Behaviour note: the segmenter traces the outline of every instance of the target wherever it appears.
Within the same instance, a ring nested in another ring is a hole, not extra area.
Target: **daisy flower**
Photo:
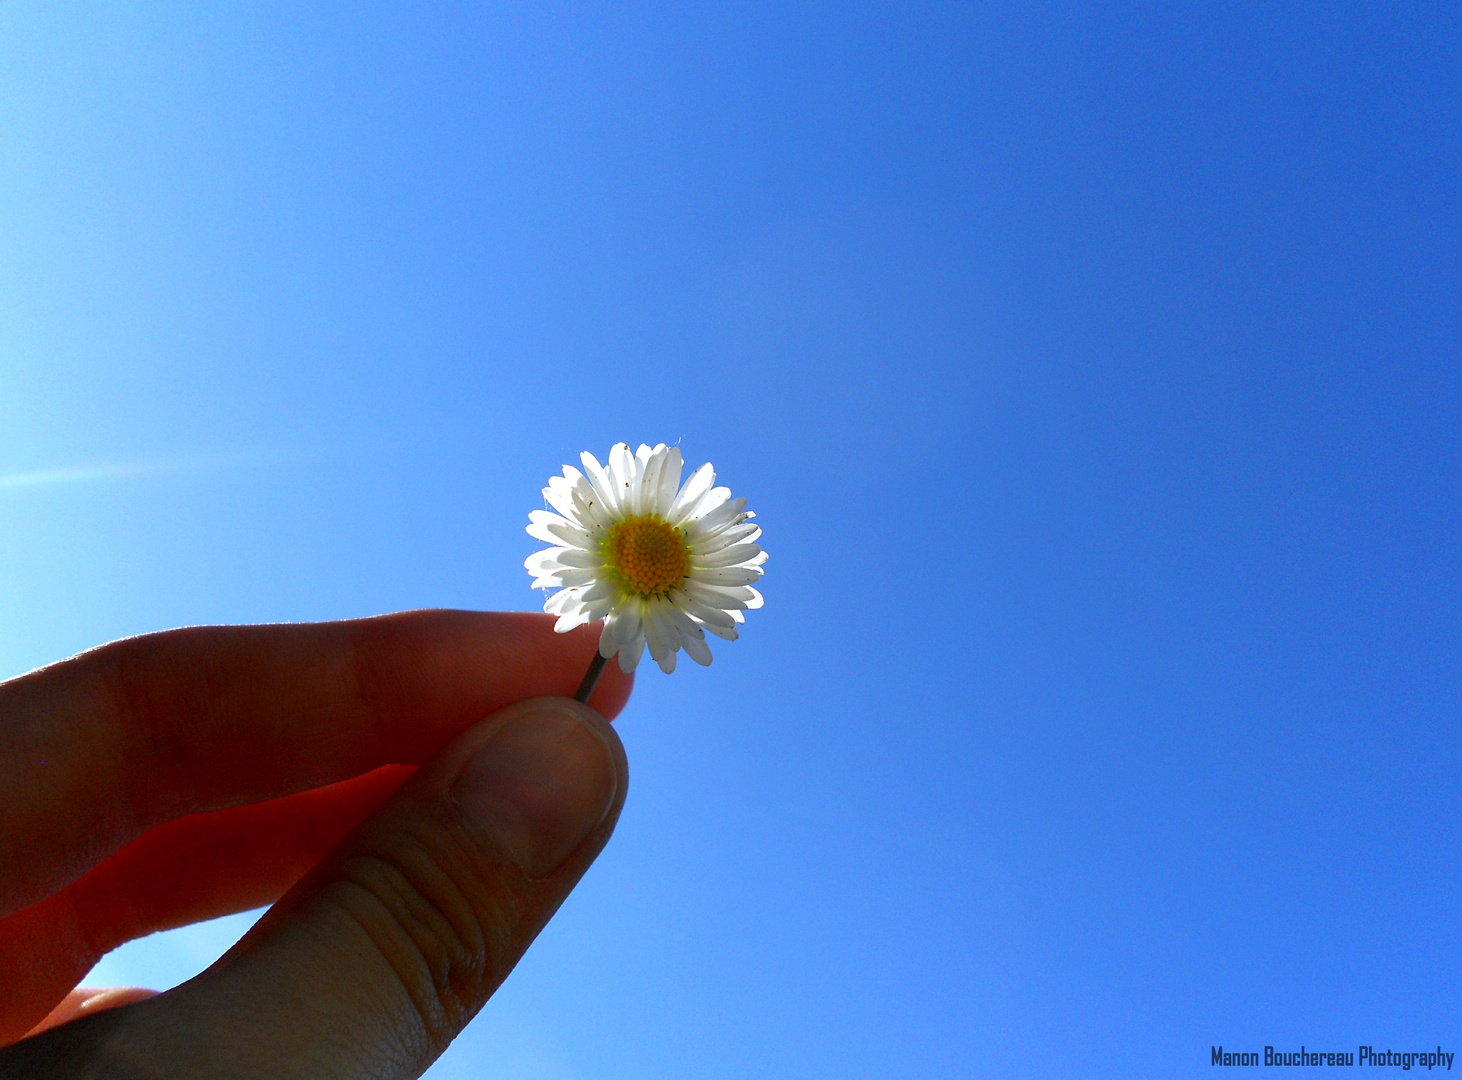
[[[527,533],[553,547],[534,553],[524,562],[536,588],[559,589],[545,601],[544,610],[559,617],[554,629],[561,633],[603,617],[598,657],[585,682],[590,689],[605,661],[617,654],[620,668],[627,673],[636,669],[645,647],[664,672],[674,671],[679,649],[704,666],[713,660],[705,634],[735,641],[745,610],[762,607],[763,598],[755,588],[767,556],[754,541],[761,535],[743,498],[732,499],[728,488],[714,486],[715,472],[707,462],[681,483],[682,457],[678,447],[641,445],[636,453],[622,442],[612,448],[606,467],[587,451],[581,455],[584,472],[566,464],[562,476],[552,477],[542,494],[553,511],[532,511]]]

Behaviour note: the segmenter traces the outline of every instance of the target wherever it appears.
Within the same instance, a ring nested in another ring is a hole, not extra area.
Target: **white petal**
[[[586,603],[584,610],[588,621],[604,618],[612,610],[617,600],[616,596],[610,595]]]
[[[744,611],[737,609],[731,609],[727,612],[737,624],[740,625],[745,623],[745,616]]]
[[[594,490],[606,516],[613,517],[617,511],[619,504],[614,491],[614,484],[607,469],[588,451],[581,453],[581,461],[585,468],[585,474]]]
[[[621,625],[616,634],[618,640],[622,642],[628,642],[640,634],[643,608],[643,601],[637,596],[630,596],[621,606],[620,617]]]
[[[594,538],[578,526],[563,522],[546,523],[541,521],[528,526],[528,535],[535,539],[539,539],[546,544],[553,544],[563,548],[579,548],[579,551],[590,551],[596,547]]]
[[[695,590],[704,602],[716,605],[725,610],[745,610],[755,595],[750,586],[719,586],[707,585],[701,582],[695,582]]]
[[[620,587],[617,582],[610,580],[602,580],[596,582],[584,592],[581,599],[585,604],[594,603],[606,598],[611,598],[616,604],[620,598]]]
[[[652,656],[667,675],[675,670],[676,656],[680,643],[679,633],[658,609],[659,605],[649,605],[644,617],[643,623],[648,646]]]
[[[625,599],[606,617],[604,634],[601,638],[600,653],[606,657],[613,656],[616,651],[631,640],[639,633],[641,601],[635,595]]]
[[[693,507],[689,507],[683,511],[679,524],[687,524],[707,516],[723,505],[731,497],[730,489],[725,487],[715,487],[706,493]]]
[[[660,443],[647,455],[640,484],[637,486],[636,499],[637,513],[643,514],[656,512],[659,480],[666,458],[666,447]]]
[[[737,498],[725,502],[716,508],[689,521],[685,527],[687,536],[692,539],[709,538],[724,526],[741,523],[741,514],[746,504],[745,498]]]
[[[618,609],[608,613],[603,622],[598,647],[599,654],[607,659],[615,654],[618,648],[618,642],[616,636],[616,629]]]
[[[724,640],[731,641],[737,640],[739,636],[734,620],[730,627],[724,627],[713,625],[709,623],[704,624],[706,631]]]
[[[669,447],[662,468],[652,511],[667,519],[680,484],[682,469],[682,456],[678,447]]]
[[[525,528],[529,535],[551,545],[577,547],[587,549],[594,546],[593,538],[586,532],[559,515],[548,511],[536,510],[530,513],[530,524]]]
[[[746,586],[758,581],[763,575],[759,567],[728,566],[726,567],[716,567],[698,568],[691,571],[688,579],[702,584],[727,587]]]
[[[569,521],[577,524],[581,523],[572,499],[572,484],[567,478],[554,476],[549,479],[548,486],[543,489],[543,497],[557,512]]]
[[[713,487],[705,492],[693,502],[689,502],[677,510],[673,523],[682,527],[707,512],[707,501],[714,499],[717,506],[729,496],[729,489]]]
[[[599,655],[606,659],[613,656],[618,649],[618,645],[615,639],[612,620],[613,613],[605,619],[602,626],[598,649]]]
[[[623,514],[633,513],[633,492],[634,484],[638,477],[638,464],[627,443],[620,442],[613,447],[609,456],[609,474],[613,487],[616,505]]]
[[[565,567],[554,564],[529,567],[528,571],[533,579],[533,587],[541,588],[550,583],[556,583],[557,575],[565,571]]]
[[[704,626],[718,626],[729,629],[735,624],[726,609],[713,606],[697,599],[681,589],[674,589],[669,593],[668,598],[674,605]]]
[[[621,487],[621,505],[627,513],[636,514],[641,512],[640,507],[642,500],[642,484],[649,448],[642,446],[640,453],[631,453],[632,468],[621,479],[625,485]]]
[[[720,587],[707,584],[688,577],[682,583],[681,590],[704,604],[724,610],[745,608],[749,595],[742,595],[737,592],[735,587]]]
[[[588,623],[591,619],[586,608],[580,607],[560,616],[554,627],[555,632],[560,634],[566,633],[580,625]]]
[[[562,564],[558,563],[557,556],[566,549],[552,547],[533,552],[524,561],[524,567],[531,574],[535,575],[561,568]]]
[[[598,488],[585,477],[580,477],[573,489],[574,506],[578,510],[580,520],[587,529],[597,531],[607,528],[611,522],[610,513]]]
[[[673,524],[677,523],[683,512],[694,507],[714,483],[715,473],[711,463],[705,463],[694,472],[685,482],[673,502],[670,510],[666,517]]]
[[[704,641],[704,629],[687,614],[672,602],[664,601],[660,610],[663,616],[674,624],[680,635],[682,643],[693,640]]]
[[[603,557],[596,552],[567,548],[552,549],[559,553],[555,560],[563,567],[569,567],[583,569],[599,569],[603,564]]]
[[[566,570],[555,571],[553,575],[559,584],[570,587],[580,587],[589,585],[599,580],[599,574],[595,569],[579,568],[571,568]]]
[[[694,554],[710,554],[737,543],[755,541],[761,536],[761,528],[755,524],[745,523],[726,527],[711,535],[699,539],[691,546]]]
[[[763,607],[764,603],[764,599],[761,593],[756,589],[748,586],[748,591],[752,594],[752,598],[746,602],[747,609],[754,610]]]
[[[523,564],[529,573],[538,576],[550,574],[570,568],[596,568],[601,565],[602,559],[593,553],[558,547],[539,550],[528,557]]]
[[[650,611],[646,611],[642,623],[648,649],[652,657],[659,663],[671,650],[664,637],[663,628],[659,619]]]
[[[663,444],[653,448],[646,444],[641,444],[636,453],[636,476],[632,484],[634,499],[635,512],[639,514],[645,513],[648,493],[647,481],[651,464],[655,459],[657,451]]]
[[[547,524],[540,522],[533,522],[528,525],[525,530],[529,536],[544,543],[555,546],[561,545],[561,541],[548,531]]]
[[[680,590],[675,590],[669,595],[675,605],[695,619],[709,632],[727,640],[736,640],[735,622],[726,611],[704,604]]]
[[[621,647],[618,654],[619,664],[622,671],[627,674],[632,673],[638,665],[644,650],[646,642],[643,633],[639,633],[631,642]]]
[[[702,666],[709,666],[712,662],[712,653],[703,636],[699,638],[692,638],[682,634],[684,649],[689,657]]]
[[[577,589],[567,588],[548,598],[544,605],[545,612],[552,614],[562,614],[570,604],[577,605]]]
[[[547,524],[547,529],[554,536],[558,538],[557,542],[562,545],[581,549],[587,551],[592,550],[596,545],[594,538],[588,531],[566,522],[561,524]]]
[[[682,623],[689,627],[692,634],[699,636],[701,632],[683,611],[665,597],[656,597],[649,606],[658,621],[662,635],[673,651],[680,649],[683,638],[680,627]]]
[[[756,544],[741,544],[731,546],[710,554],[693,553],[691,562],[692,566],[707,568],[734,566],[750,562],[763,552]]]

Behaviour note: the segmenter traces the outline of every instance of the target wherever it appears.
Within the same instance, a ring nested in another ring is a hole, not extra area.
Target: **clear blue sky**
[[[119,636],[197,622],[330,619],[424,606],[528,608],[526,515],[558,465],[619,440],[681,442],[689,461],[710,460],[765,525],[767,605],[709,670],[645,671],[620,725],[634,780],[616,838],[504,989],[432,1078],[1208,1076],[1210,1047],[1462,1047],[1462,632],[1462,33],[1452,4],[719,5],[7,3],[0,5],[0,674],[9,675]],[[97,974],[159,985],[189,975],[240,928],[237,921],[129,946]]]

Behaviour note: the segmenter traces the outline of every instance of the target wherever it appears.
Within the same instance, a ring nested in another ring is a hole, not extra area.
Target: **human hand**
[[[622,746],[607,722],[627,700],[633,680],[610,665],[592,700],[598,712],[551,694],[571,694],[595,650],[597,627],[554,636],[549,615],[434,611],[328,624],[186,629],[120,641],[0,685],[0,1047],[0,1078],[402,1078],[420,1076],[493,993],[608,840],[626,795],[627,767]],[[104,952],[139,935],[279,901],[230,952],[199,977],[160,995],[130,989],[94,996],[72,989]]]

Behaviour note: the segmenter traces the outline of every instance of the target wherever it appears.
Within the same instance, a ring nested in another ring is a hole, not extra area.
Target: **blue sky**
[[[315,5],[7,2],[0,18],[0,675],[124,635],[192,623],[341,618],[423,606],[529,608],[524,523],[547,476],[584,449],[679,439],[689,461],[710,460],[765,525],[767,605],[709,670],[646,671],[621,721],[634,782],[616,837],[562,913],[432,1077],[886,1077],[1198,1075],[1211,1047],[1457,1047],[1462,993],[1459,495],[1462,491],[1462,36],[1450,5]],[[192,974],[241,930],[238,919],[126,946],[97,975],[160,986]]]

